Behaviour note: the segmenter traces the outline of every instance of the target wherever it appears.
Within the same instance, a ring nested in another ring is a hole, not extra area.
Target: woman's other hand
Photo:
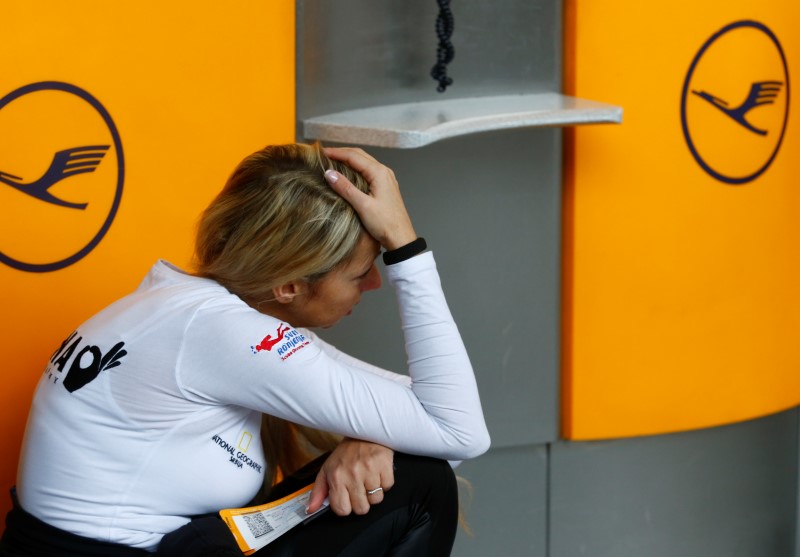
[[[366,514],[372,505],[379,504],[383,499],[383,492],[390,490],[394,483],[394,474],[393,461],[394,451],[384,446],[368,442],[350,439],[346,439],[341,442],[324,463],[317,476],[309,501],[308,513],[316,511],[321,505],[326,496],[334,513],[340,516],[346,516],[352,512],[359,515]],[[371,495],[366,492],[382,488]]]
[[[355,148],[324,148],[325,154],[332,159],[344,162],[357,171],[366,179],[370,187],[369,194],[363,193],[354,186],[341,174],[333,170],[328,170],[325,174],[326,179],[333,189],[353,206],[368,232],[387,250],[393,250],[414,241],[417,237],[403,202],[398,183],[392,170],[379,162],[361,149]]]

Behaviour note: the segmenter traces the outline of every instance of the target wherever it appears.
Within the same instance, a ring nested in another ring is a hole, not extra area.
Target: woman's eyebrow
[[[360,267],[360,275],[362,275],[368,273],[372,267],[373,263],[374,265],[374,260],[370,260],[370,261]]]
[[[374,264],[376,260],[380,254],[379,250],[372,259],[366,259],[359,268],[362,272],[358,276],[368,273]]]

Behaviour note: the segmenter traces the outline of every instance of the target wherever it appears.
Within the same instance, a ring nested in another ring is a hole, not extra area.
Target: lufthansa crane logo
[[[108,111],[93,95],[78,87],[64,82],[40,82],[21,87],[0,98],[0,223],[0,262],[21,271],[46,272],[64,268],[82,259],[100,243],[114,220],[121,200],[124,178],[124,158],[120,136]]]
[[[766,171],[778,154],[787,125],[789,108],[789,78],[786,59],[780,43],[774,33],[763,24],[755,21],[739,21],[727,25],[710,37],[700,49],[692,62],[684,82],[681,100],[681,117],[684,136],[692,156],[703,170],[716,179],[727,184],[738,185],[753,181]]]

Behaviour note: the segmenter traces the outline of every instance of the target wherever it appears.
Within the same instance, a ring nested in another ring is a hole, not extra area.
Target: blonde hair
[[[195,248],[195,264],[198,275],[215,280],[256,309],[263,303],[272,300],[272,288],[300,278],[312,283],[349,258],[355,248],[363,228],[355,210],[328,185],[324,177],[325,170],[332,168],[344,175],[361,191],[367,192],[370,186],[361,175],[343,163],[329,159],[319,145],[292,144],[269,146],[245,158],[234,171],[223,189],[205,211],[200,219]]]
[[[255,309],[273,299],[272,288],[300,278],[312,284],[351,256],[363,231],[363,227],[354,209],[329,186],[324,177],[326,169],[335,169],[362,191],[369,192],[369,184],[359,173],[343,163],[329,159],[318,143],[313,145],[297,144],[268,146],[245,158],[233,172],[223,189],[204,212],[199,223],[195,248],[196,275],[215,280]],[[294,424],[273,416],[263,415],[261,433],[267,464],[264,485],[265,492],[278,480],[291,474],[317,454],[333,450],[341,438],[332,434]]]
[[[268,146],[244,159],[233,172],[223,189],[201,216],[196,239],[195,252],[196,274],[217,281],[258,311],[260,303],[271,301],[273,287],[298,279],[305,279],[312,284],[351,256],[364,229],[355,210],[328,185],[324,178],[324,171],[332,168],[342,174],[361,191],[369,192],[369,185],[361,175],[345,164],[328,158],[318,142],[314,145],[296,144]],[[319,454],[331,451],[342,441],[339,436],[262,413],[261,437],[267,466],[259,499],[263,499],[274,484],[293,473]],[[471,499],[471,484],[462,478],[456,479]],[[459,521],[470,537],[472,533],[460,509]]]

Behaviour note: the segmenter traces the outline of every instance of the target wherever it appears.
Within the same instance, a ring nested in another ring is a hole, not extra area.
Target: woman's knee
[[[429,505],[445,510],[449,509],[457,515],[458,501],[458,491],[455,475],[452,468],[448,462],[444,460],[401,453],[396,453],[394,462],[395,468],[395,485],[394,489],[413,491],[412,499],[425,502]]]

